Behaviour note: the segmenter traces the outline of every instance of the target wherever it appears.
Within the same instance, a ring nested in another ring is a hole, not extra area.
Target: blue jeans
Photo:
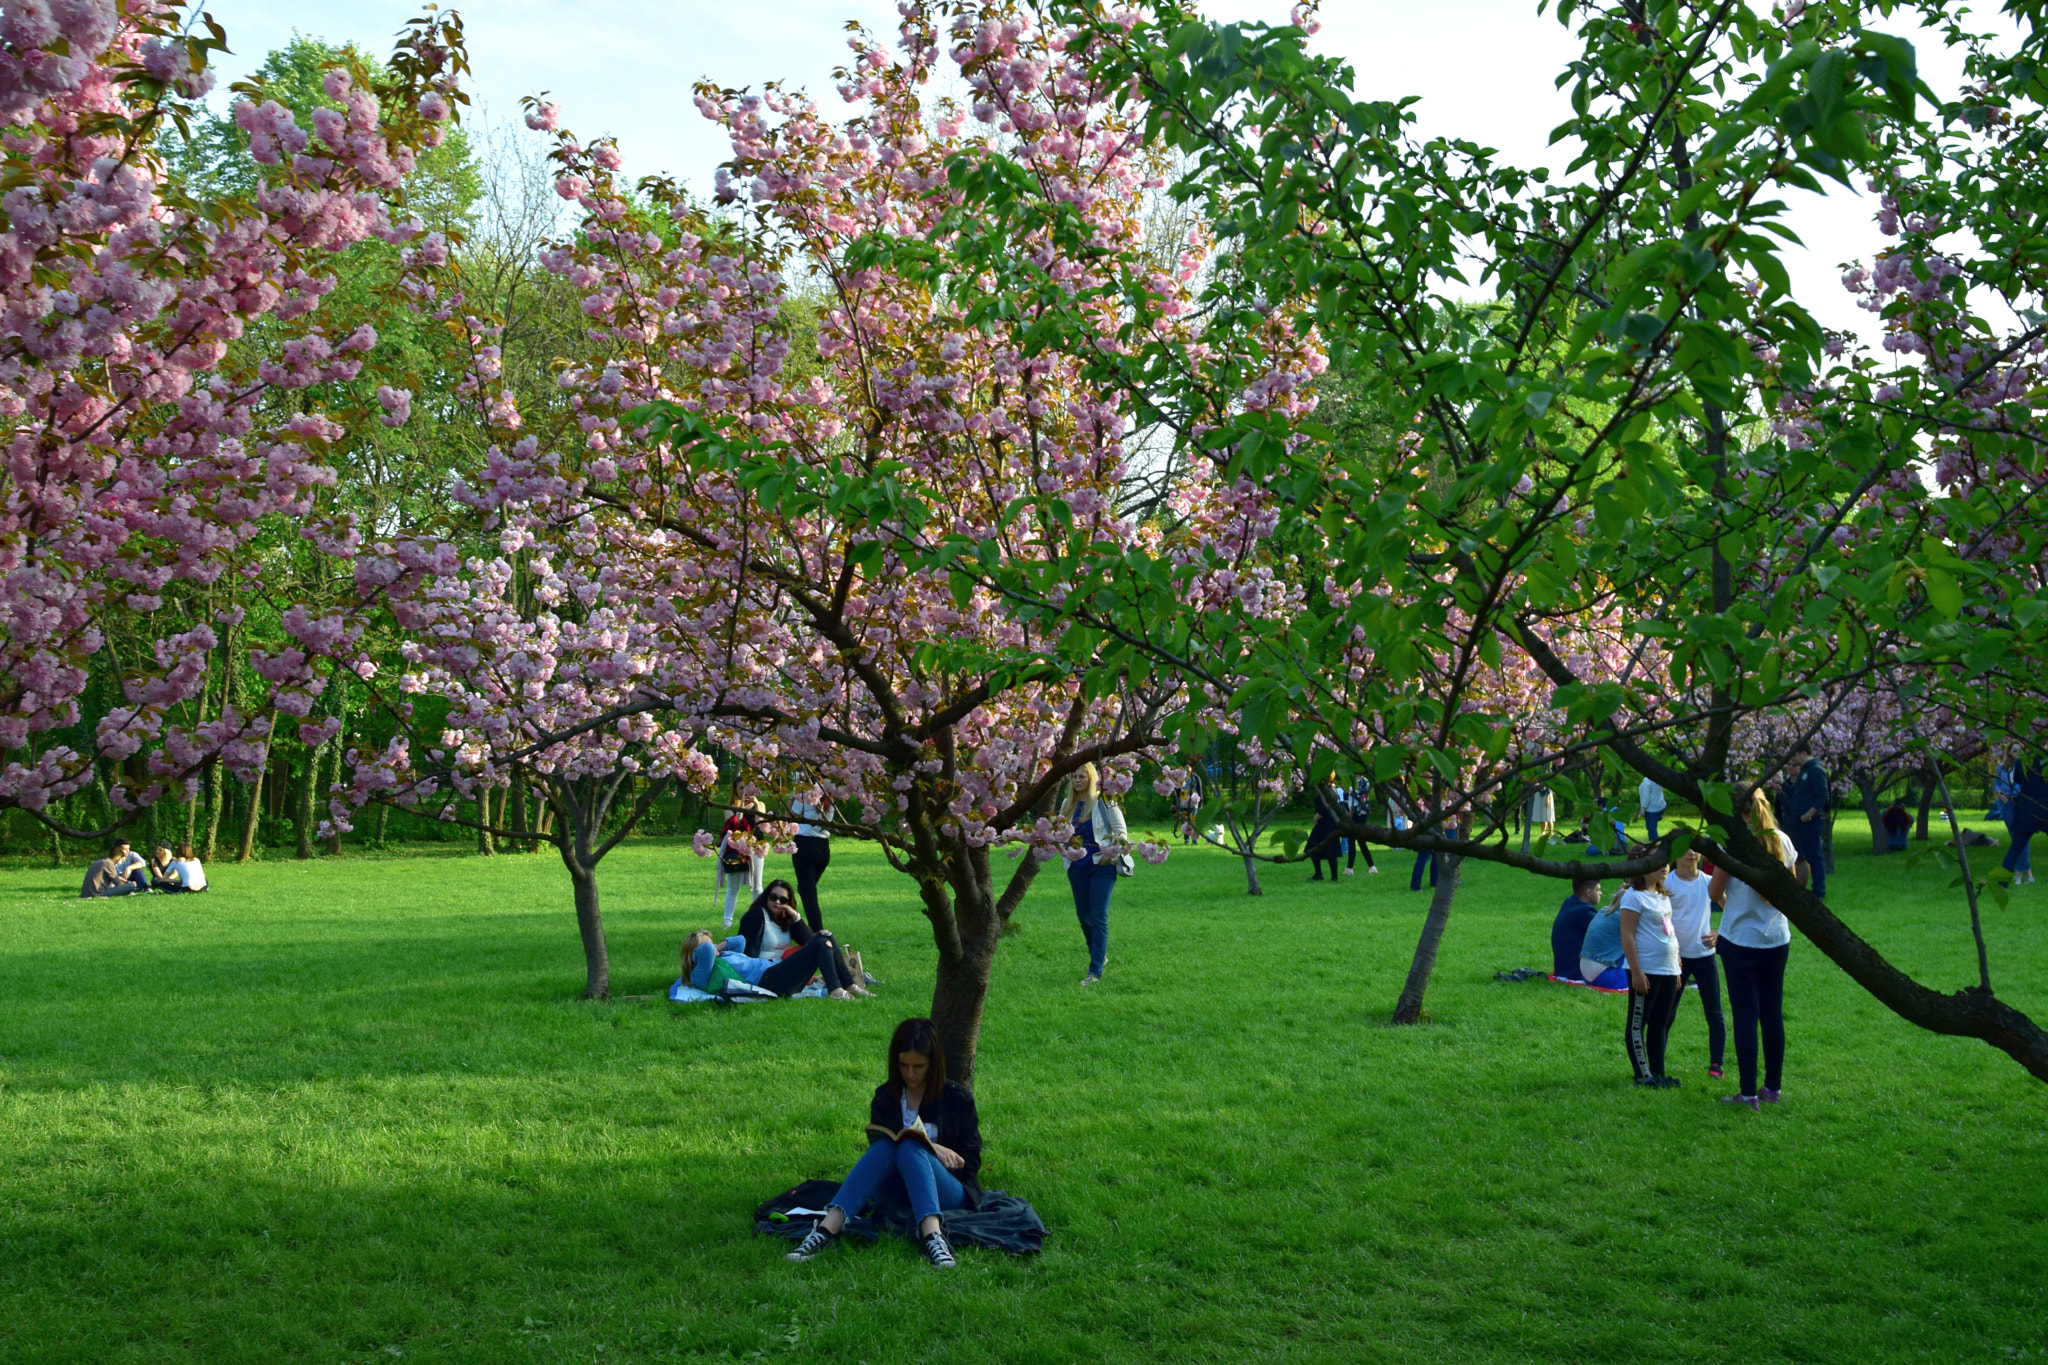
[[[2033,835],[2041,830],[2042,826],[2023,817],[2017,820],[2008,820],[2009,848],[2002,861],[2003,869],[2010,873],[2031,872],[2031,853],[2030,846]]]
[[[1096,864],[1088,857],[1069,864],[1067,871],[1079,921],[1089,953],[1089,974],[1099,977],[1105,968],[1108,932],[1108,908],[1118,875],[1115,865]]]
[[[1819,816],[1811,822],[1790,821],[1785,830],[1793,843],[1799,859],[1809,864],[1814,896],[1825,900],[1826,870],[1822,853],[1822,833]]]
[[[1659,838],[1658,824],[1664,812],[1660,811],[1645,811],[1644,816],[1648,842],[1654,842]]]
[[[1429,883],[1433,889],[1438,883],[1438,872],[1434,859],[1435,855],[1432,851],[1424,850],[1418,852],[1411,878],[1411,891],[1420,891],[1424,869],[1428,869]]]
[[[857,1162],[827,1206],[835,1206],[851,1216],[859,1213],[876,1194],[894,1191],[904,1193],[918,1221],[946,1210],[966,1207],[965,1187],[918,1141],[875,1140]]]

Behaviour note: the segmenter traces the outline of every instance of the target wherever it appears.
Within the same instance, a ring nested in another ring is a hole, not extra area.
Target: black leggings
[[[1740,1079],[1740,1094],[1751,1096],[1758,1094],[1758,1036],[1761,1032],[1764,1070],[1763,1087],[1775,1091],[1780,1088],[1785,1042],[1783,1015],[1783,984],[1790,944],[1771,948],[1748,948],[1722,937],[1717,949],[1726,973]]]
[[[1643,995],[1630,991],[1626,998],[1625,1049],[1638,1079],[1663,1076],[1668,1037],[1682,989],[1680,976],[1645,974],[1649,989]]]
[[[1353,838],[1347,841],[1348,845],[1347,867],[1355,867],[1358,856],[1362,852],[1369,869],[1377,869],[1369,847],[1361,839]]]
[[[1681,992],[1685,981],[1689,978],[1696,981],[1707,1024],[1711,1067],[1718,1070],[1722,1067],[1725,1056],[1726,1029],[1723,1015],[1718,963],[1714,955],[1682,958],[1680,980]],[[1674,1016],[1683,998],[1682,994],[1674,1004]]]
[[[835,944],[829,936],[821,935],[812,938],[794,953],[784,958],[766,971],[757,984],[783,998],[802,990],[814,972],[821,976],[828,990],[840,989],[851,983],[842,975]]]
[[[795,847],[792,863],[796,877],[798,894],[809,926],[815,932],[823,929],[822,918],[817,899],[817,885],[830,862],[830,839],[799,835],[795,839]]]

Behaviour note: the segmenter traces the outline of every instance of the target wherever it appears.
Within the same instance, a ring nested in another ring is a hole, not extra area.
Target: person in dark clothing
[[[1782,793],[1784,816],[1783,832],[1790,837],[1802,867],[1797,871],[1802,884],[1810,884],[1816,897],[1825,899],[1826,873],[1823,855],[1823,842],[1829,797],[1827,776],[1807,743],[1801,742],[1791,755],[1791,762],[1797,766],[1794,775],[1787,780]]]
[[[805,1262],[834,1246],[849,1214],[859,1212],[874,1195],[906,1199],[917,1218],[916,1232],[922,1252],[935,1269],[952,1269],[956,1263],[938,1217],[943,1209],[976,1208],[982,1196],[978,1182],[982,1144],[973,1094],[946,1077],[944,1047],[931,1020],[917,1017],[900,1022],[890,1041],[887,1077],[871,1097],[869,1147],[830,1201],[815,1227],[786,1259]],[[928,1141],[912,1137],[890,1138],[872,1128],[896,1132],[920,1128]]]
[[[791,813],[799,818],[794,840],[792,866],[797,878],[797,889],[808,926],[814,932],[824,928],[817,896],[818,883],[830,863],[830,828],[824,823],[832,818],[831,808],[806,799],[791,802]]]
[[[1348,810],[1354,824],[1363,824],[1369,819],[1371,811],[1371,792],[1368,780],[1361,775],[1357,780],[1349,799]],[[1357,857],[1363,853],[1370,874],[1377,875],[1378,869],[1369,846],[1362,839],[1353,837],[1346,840],[1346,875],[1354,873]]]
[[[831,930],[814,933],[803,916],[797,913],[793,889],[785,879],[771,881],[738,923],[746,957],[780,962],[790,948],[803,949],[814,937],[825,942],[825,951],[834,958],[837,974],[849,992],[860,997],[874,994],[864,986],[862,969],[852,964],[852,956],[840,949]]]
[[[2032,838],[2048,829],[2048,774],[2039,755],[2029,759],[2016,754],[2005,776],[2013,794],[2008,798],[2010,846],[2002,862],[2003,869],[2013,874],[2014,884],[2031,884],[2034,880],[2030,855]]]
[[[1553,958],[1553,975],[1568,981],[1581,980],[1581,949],[1588,927],[1598,912],[1601,888],[1598,880],[1589,879],[1574,882],[1571,895],[1565,899],[1553,923],[1551,934]]]
[[[1335,882],[1339,878],[1340,840],[1336,815],[1325,795],[1324,786],[1318,785],[1312,787],[1312,800],[1315,813],[1314,823],[1309,836],[1308,847],[1315,873],[1309,880],[1323,881],[1323,864],[1328,863],[1330,880]],[[1335,775],[1331,773],[1330,784],[1334,785]]]
[[[1896,801],[1882,813],[1880,819],[1886,835],[1886,852],[1906,850],[1911,823],[1911,816],[1902,801]]]

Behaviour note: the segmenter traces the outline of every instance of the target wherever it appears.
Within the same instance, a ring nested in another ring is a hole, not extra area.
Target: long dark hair
[[[760,894],[750,904],[749,911],[759,909],[772,920],[773,916],[767,907],[769,894],[779,887],[788,894],[788,904],[794,914],[796,910],[796,890],[787,880],[778,878],[765,884]]]
[[[946,1078],[945,1052],[935,1025],[929,1018],[910,1018],[899,1023],[892,1036],[888,1052],[885,1084],[893,1084],[901,1093],[902,1081],[898,1065],[899,1053],[911,1052],[926,1056],[929,1064],[924,1094],[928,1097],[936,1095],[943,1089]]]

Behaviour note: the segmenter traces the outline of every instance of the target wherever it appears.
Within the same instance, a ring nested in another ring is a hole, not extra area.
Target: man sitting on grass
[[[1571,893],[1564,901],[1554,921],[1552,931],[1553,975],[1567,981],[1581,980],[1581,951],[1587,931],[1598,911],[1601,888],[1598,879],[1582,879],[1573,882]]]
[[[133,852],[127,840],[117,840],[110,843],[108,856],[91,864],[82,883],[81,898],[99,898],[146,892],[150,889],[146,862]]]

